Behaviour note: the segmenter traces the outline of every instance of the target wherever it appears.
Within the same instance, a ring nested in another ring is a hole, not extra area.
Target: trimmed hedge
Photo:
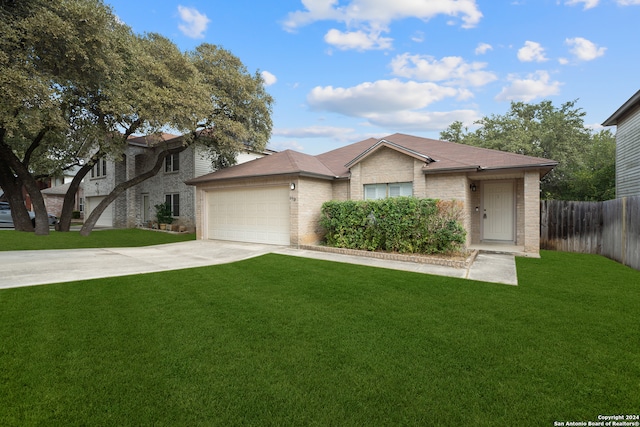
[[[322,207],[320,224],[325,230],[325,242],[328,246],[373,251],[383,251],[405,253],[419,253],[430,254],[449,253],[459,251],[466,240],[466,231],[460,222],[462,215],[461,203],[455,201],[447,202],[431,199],[422,199],[411,197],[396,197],[377,200],[355,201],[333,201],[325,202]]]

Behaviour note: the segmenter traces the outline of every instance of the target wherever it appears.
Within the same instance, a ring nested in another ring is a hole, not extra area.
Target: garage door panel
[[[95,225],[99,227],[113,227],[113,210],[111,205],[106,208],[98,219]],[[106,196],[99,197],[87,197],[87,211],[85,215],[85,218],[89,216],[93,210],[97,207],[100,202],[106,198]]]
[[[209,192],[207,197],[209,228],[209,238],[214,239],[276,244],[290,244],[289,193],[288,187],[274,187],[272,188],[258,188]]]

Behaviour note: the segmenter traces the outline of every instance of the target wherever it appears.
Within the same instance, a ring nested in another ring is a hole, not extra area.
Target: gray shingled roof
[[[326,179],[347,178],[349,174],[349,167],[361,161],[370,154],[383,147],[394,149],[425,161],[424,173],[439,173],[461,171],[539,168],[550,170],[557,165],[557,162],[547,159],[522,155],[449,142],[396,133],[380,139],[371,138],[315,156],[288,150],[218,171],[190,180],[186,184],[194,185],[199,183],[219,180],[278,175],[296,175],[313,176]]]

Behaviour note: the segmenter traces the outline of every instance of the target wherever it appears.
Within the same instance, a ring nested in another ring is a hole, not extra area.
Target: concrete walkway
[[[0,289],[36,285],[156,272],[229,263],[262,255],[272,253],[363,265],[490,282],[517,285],[515,260],[513,255],[480,253],[469,269],[462,269],[426,264],[384,260],[358,256],[335,254],[310,250],[303,250],[290,247],[245,243],[200,240],[179,243],[137,248],[121,248],[21,251],[0,252]]]

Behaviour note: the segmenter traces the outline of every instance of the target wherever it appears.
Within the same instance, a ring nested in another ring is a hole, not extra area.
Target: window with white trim
[[[165,198],[165,203],[166,203],[170,206],[171,210],[171,215],[174,217],[178,217],[180,214],[180,197],[179,193],[174,193],[172,194],[167,194]]]
[[[412,196],[413,194],[412,182],[404,182],[402,183],[367,184],[364,185],[364,199],[366,200],[381,199],[389,197],[408,196]]]
[[[102,159],[99,159],[95,164],[91,170],[91,178],[95,178],[104,177],[107,175],[106,160]]]
[[[171,154],[173,155],[168,155],[165,159],[165,172],[169,173],[170,172],[175,172],[179,171],[179,154]]]

